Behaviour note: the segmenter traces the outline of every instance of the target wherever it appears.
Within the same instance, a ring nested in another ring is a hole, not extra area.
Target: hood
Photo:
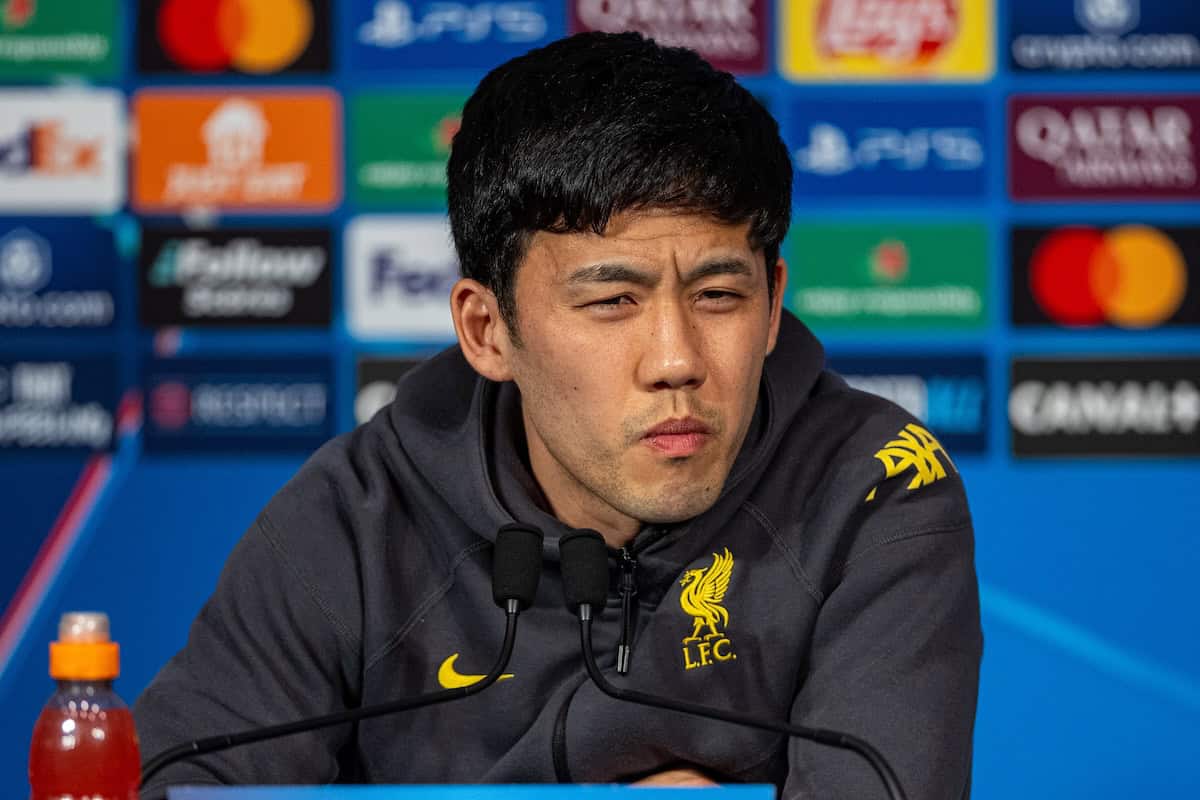
[[[496,383],[478,376],[455,345],[404,374],[388,412],[402,460],[408,463],[401,473],[414,469],[476,534],[492,542],[499,527],[517,521],[535,525],[545,533],[545,558],[558,561],[557,538],[571,529],[546,512],[541,492],[525,462],[525,445],[519,393],[512,382]],[[758,403],[747,437],[716,503],[705,515],[729,515],[742,503],[811,393],[824,368],[824,350],[810,330],[789,312],[784,310],[776,348],[765,363]],[[686,529],[687,522],[671,528]]]

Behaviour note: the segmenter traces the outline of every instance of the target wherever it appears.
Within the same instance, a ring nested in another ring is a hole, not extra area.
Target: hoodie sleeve
[[[840,485],[850,489],[837,501],[840,548],[845,554],[833,572],[816,622],[808,664],[791,712],[794,723],[852,733],[875,746],[892,765],[909,799],[954,800],[969,797],[973,732],[982,646],[972,528],[961,481],[948,455],[919,425],[890,422],[887,436],[877,427],[864,438],[875,442],[868,448],[859,436],[852,464],[841,473]],[[788,774],[781,797],[785,800],[805,798],[887,798],[885,787],[867,762],[857,754],[793,739],[788,748]],[[896,431],[912,431],[916,437],[896,436]]]
[[[144,760],[187,740],[259,727],[342,710],[353,702],[360,671],[357,635],[327,591],[332,582],[348,579],[346,565],[352,562],[344,537],[323,534],[320,522],[305,517],[303,498],[285,489],[251,527],[228,559],[216,589],[192,625],[186,646],[163,668],[133,707]],[[265,741],[179,762],[159,772],[141,794],[142,800],[161,800],[170,784],[260,784],[329,783],[339,775],[338,754],[352,730],[345,725]]]

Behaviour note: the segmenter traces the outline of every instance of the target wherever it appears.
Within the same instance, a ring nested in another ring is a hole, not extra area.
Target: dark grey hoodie
[[[777,735],[618,702],[585,682],[575,618],[563,607],[556,546],[566,526],[547,514],[525,460],[517,390],[478,378],[455,347],[404,376],[395,401],[371,421],[321,448],[267,506],[230,556],[215,592],[195,621],[188,642],[140,696],[134,711],[145,757],[190,738],[270,724],[439,689],[439,668],[465,675],[486,673],[498,651],[505,623],[490,594],[490,548],[497,528],[518,519],[546,532],[545,566],[535,606],[522,615],[509,678],[466,700],[234,749],[167,768],[142,797],[162,797],[166,783],[624,782],[674,765],[698,767],[720,781],[775,782],[787,797],[885,797],[879,779],[857,756]],[[641,530],[630,546],[637,591],[631,671],[622,678],[612,670],[622,617],[618,592],[621,554],[613,552],[611,600],[594,625],[597,652],[612,682],[647,692],[857,734],[886,754],[912,800],[968,795],[981,640],[971,525],[960,478],[950,459],[909,415],[880,398],[850,389],[823,366],[823,350],[805,326],[785,313],[777,348],[767,360],[754,422],[720,497],[711,510],[683,524]]]

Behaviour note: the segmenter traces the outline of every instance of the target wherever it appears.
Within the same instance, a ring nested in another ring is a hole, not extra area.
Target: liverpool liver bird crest
[[[724,635],[717,626],[727,626],[729,619],[728,611],[721,605],[729,585],[734,559],[727,547],[722,555],[714,553],[712,565],[704,569],[694,569],[686,571],[681,581],[683,589],[679,603],[685,612],[694,617],[694,627],[691,635],[683,639],[684,644],[699,640],[703,630],[707,629],[702,638],[707,639]]]

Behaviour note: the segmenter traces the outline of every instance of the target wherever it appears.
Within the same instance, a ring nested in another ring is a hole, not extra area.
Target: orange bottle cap
[[[98,612],[70,612],[62,616],[59,627],[59,641],[50,644],[50,676],[57,680],[110,680],[118,677],[120,669],[119,646],[109,639],[109,623],[106,615]]]

